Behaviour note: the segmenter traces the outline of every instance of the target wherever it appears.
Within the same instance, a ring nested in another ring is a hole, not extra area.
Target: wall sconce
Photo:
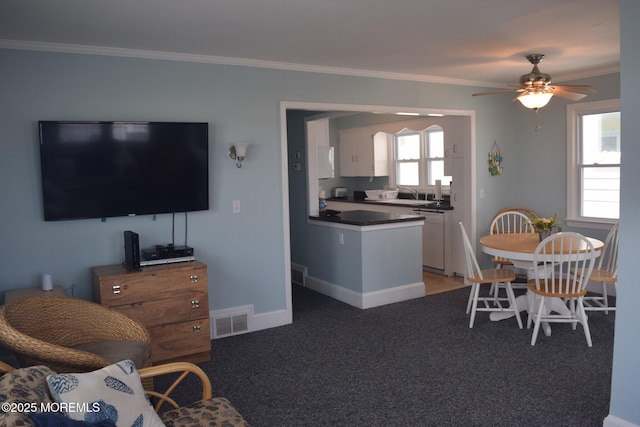
[[[237,168],[241,168],[242,161],[243,161],[246,155],[246,150],[249,145],[248,143],[239,143],[230,147],[229,152],[230,157],[235,160]]]

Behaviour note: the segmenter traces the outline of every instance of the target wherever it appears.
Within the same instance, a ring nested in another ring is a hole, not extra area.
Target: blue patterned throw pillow
[[[147,427],[164,426],[151,405],[141,383],[140,378],[133,362],[129,360],[125,360],[93,372],[49,375],[46,380],[53,398],[60,405],[60,409],[71,419],[95,423],[107,421],[119,426],[134,427]]]

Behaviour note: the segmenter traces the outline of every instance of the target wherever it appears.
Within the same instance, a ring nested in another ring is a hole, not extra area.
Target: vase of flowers
[[[534,230],[539,236],[539,240],[542,241],[556,231],[561,231],[561,223],[557,220],[556,215],[549,218],[536,218],[529,220],[529,222]]]

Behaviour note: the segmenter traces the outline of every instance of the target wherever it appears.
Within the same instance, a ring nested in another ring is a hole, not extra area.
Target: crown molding
[[[591,78],[605,75],[610,74],[620,73],[620,63],[587,71],[563,75],[557,76],[553,76],[551,85],[558,82],[565,82],[583,79],[586,78]]]
[[[0,39],[0,49],[26,50],[65,53],[108,56],[201,63],[272,69],[349,76],[412,81],[463,86],[503,88],[506,84],[502,83],[473,80],[450,78],[438,76],[388,72],[369,70],[333,67],[252,59],[181,53],[84,45]],[[568,81],[620,72],[620,64],[609,67],[565,76],[554,81]]]
[[[339,75],[413,81],[468,86],[479,86],[496,85],[494,83],[425,75],[398,73],[346,68],[332,67],[252,59],[156,51],[130,49],[96,46],[14,40],[0,39],[0,48],[8,49],[40,51],[50,52],[123,57],[159,60],[166,60],[250,67]]]

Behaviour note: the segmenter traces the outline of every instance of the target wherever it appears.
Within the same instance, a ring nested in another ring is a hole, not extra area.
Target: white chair
[[[490,230],[490,234],[521,233],[534,233],[535,231],[529,220],[538,216],[534,212],[526,208],[515,207],[504,209],[498,213],[491,223]],[[511,261],[505,258],[495,256],[492,260],[498,270],[508,266],[516,271]],[[496,297],[498,297],[500,286],[492,286],[491,293]],[[515,289],[525,289],[528,285],[515,283],[511,285]]]
[[[522,208],[509,208],[501,211],[496,215],[491,224],[490,230],[490,234],[508,233],[527,232],[534,232],[533,228],[529,222],[532,219],[537,217],[537,215],[528,209]],[[524,212],[531,212],[531,214],[527,214]]]
[[[600,282],[602,286],[602,295],[588,296],[584,296],[584,305],[586,311],[604,311],[607,315],[610,310],[615,312],[616,306],[609,306],[608,299],[608,285],[613,284],[614,291],[616,290],[617,282],[618,239],[619,235],[618,230],[618,222],[616,222],[610,230],[606,238],[604,247],[598,261],[598,265],[593,270],[591,276],[591,281]]]
[[[579,322],[583,327],[588,346],[592,347],[592,343],[583,301],[588,283],[596,260],[596,254],[593,244],[584,236],[578,233],[567,232],[553,234],[541,242],[537,247],[533,257],[533,264],[538,267],[533,269],[534,278],[529,280],[528,288],[532,295],[527,326],[529,328],[533,319],[535,324],[530,345],[535,345],[541,323],[571,323],[574,330]],[[549,308],[550,304],[549,298],[559,298],[570,304],[566,313],[550,312]]]
[[[481,270],[479,266],[472,247],[462,222],[459,223],[465,250],[466,272],[464,279],[465,284],[471,286],[471,290],[468,301],[466,313],[471,313],[469,325],[469,328],[473,328],[476,312],[481,311],[495,312],[499,311],[503,312],[508,311],[514,312],[519,326],[522,330],[522,321],[515,301],[515,297],[511,285],[511,281],[515,279],[515,273],[508,269],[493,269]],[[496,298],[492,296],[484,297],[479,297],[480,285],[484,284],[491,285],[497,283],[503,283],[507,292],[507,298]],[[502,302],[506,302],[508,306],[504,307]],[[497,303],[494,305],[489,303]]]

